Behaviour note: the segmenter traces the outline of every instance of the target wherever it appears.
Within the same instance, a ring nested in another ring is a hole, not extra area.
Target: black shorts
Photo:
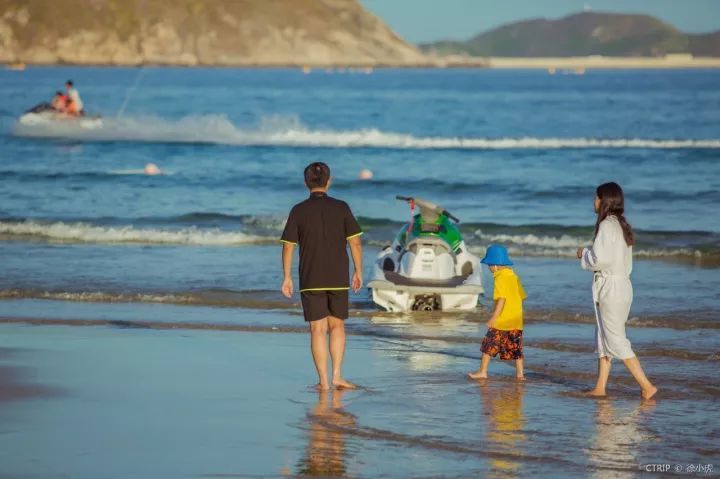
[[[305,321],[313,321],[322,319],[331,316],[341,319],[347,319],[349,311],[349,295],[348,290],[322,290],[320,291],[307,291],[301,292],[301,299]]]

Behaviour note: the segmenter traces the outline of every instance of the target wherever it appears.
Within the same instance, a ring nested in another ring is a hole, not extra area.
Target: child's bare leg
[[[524,371],[523,358],[520,358],[516,360],[516,378],[521,380],[525,379],[524,375]]]
[[[605,396],[607,383],[611,367],[611,359],[606,356],[598,358],[598,373],[597,382],[595,388],[587,393],[588,395],[593,396]]]
[[[327,373],[328,361],[328,347],[327,343],[328,325],[327,317],[322,319],[310,322],[311,340],[311,350],[319,380],[317,388],[324,391],[329,389]]]
[[[473,373],[469,373],[468,376],[472,379],[476,379],[487,378],[487,372],[491,356],[483,352],[482,356],[480,369]]]
[[[649,380],[646,376],[637,357],[632,357],[624,360],[625,365],[640,386],[642,391],[641,393],[643,399],[650,399],[657,393],[657,389]]]

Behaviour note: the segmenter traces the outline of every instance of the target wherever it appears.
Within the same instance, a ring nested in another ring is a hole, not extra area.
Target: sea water
[[[109,477],[173,475],[310,474],[392,477],[414,475],[579,477],[633,477],[645,463],[717,464],[718,410],[716,377],[720,322],[720,73],[713,71],[590,71],[583,75],[548,75],[542,71],[445,70],[377,70],[370,74],[281,69],[57,68],[0,71],[0,313],[3,363],[23,368],[58,395],[4,407],[3,464],[8,473],[63,473],[90,478],[102,466]],[[301,171],[309,161],[328,162],[334,173],[332,194],[349,202],[364,229],[366,274],[378,249],[389,242],[411,212],[394,195],[414,195],[439,203],[459,218],[467,245],[479,255],[494,241],[508,246],[528,294],[525,334],[527,385],[515,383],[512,368],[493,362],[490,383],[466,382],[464,373],[477,367],[491,287],[475,313],[396,315],[377,311],[364,290],[352,298],[346,373],[367,389],[324,400],[306,389],[314,379],[297,298],[285,301],[278,292],[281,277],[278,240],[289,208],[306,196]],[[626,189],[627,217],[638,233],[633,278],[635,297],[628,332],[648,374],[661,389],[657,405],[640,403],[632,379],[616,365],[608,401],[583,400],[578,393],[592,384],[595,366],[590,278],[573,259],[576,247],[590,243],[595,221],[592,205],[596,185],[615,180]],[[67,78],[76,81],[90,115],[103,115],[103,126],[90,130],[67,124],[29,127],[16,122],[24,110],[49,97]],[[177,439],[174,460],[162,455],[169,430]],[[142,170],[154,162],[165,174],[148,177]],[[357,179],[364,168],[375,173],[371,181]],[[85,434],[65,435],[80,423]]]
[[[183,294],[207,289],[275,291],[280,278],[276,244],[289,208],[306,196],[301,169],[311,161],[326,161],[334,175],[332,194],[349,202],[366,233],[366,268],[379,247],[386,245],[410,214],[407,205],[394,199],[395,195],[414,195],[436,202],[460,218],[466,242],[479,255],[490,242],[506,244],[528,279],[529,307],[573,309],[586,300],[589,277],[576,267],[573,252],[592,239],[595,217],[591,206],[597,184],[617,180],[626,190],[627,217],[637,230],[635,279],[637,312],[717,311],[720,304],[720,160],[720,73],[713,71],[590,71],[583,75],[551,76],[542,71],[448,70],[376,70],[371,74],[273,69],[55,68],[0,71],[0,91],[5,101],[0,113],[0,254],[4,257],[0,297],[64,294],[63,299],[80,299],[88,294]],[[89,115],[103,115],[102,127],[85,129],[72,124],[26,126],[16,121],[25,109],[48,98],[69,77],[78,85]],[[150,177],[142,172],[147,162],[156,164],[164,174]],[[372,181],[357,179],[363,168],[374,172]]]

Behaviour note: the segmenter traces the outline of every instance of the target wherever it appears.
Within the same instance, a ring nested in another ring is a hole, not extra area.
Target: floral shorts
[[[501,360],[514,360],[523,358],[522,341],[522,330],[498,330],[491,327],[482,341],[481,350],[484,353],[494,357],[499,354]]]

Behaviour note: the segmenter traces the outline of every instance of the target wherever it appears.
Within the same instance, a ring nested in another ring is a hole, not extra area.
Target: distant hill
[[[637,57],[644,56],[659,56],[675,53],[690,53],[697,56],[720,56],[720,32],[701,35],[686,34],[652,16],[644,15],[591,12],[583,12],[555,20],[535,19],[505,25],[478,35],[466,41],[444,41],[421,45],[422,50],[442,55],[461,54],[476,56],[519,57],[563,57],[596,55]]]
[[[319,66],[342,65],[422,65],[428,60],[416,47],[408,44],[378,18],[366,10],[355,0],[0,0],[0,63],[24,62],[28,63],[109,64],[131,65],[142,64],[209,65],[308,65]]]

